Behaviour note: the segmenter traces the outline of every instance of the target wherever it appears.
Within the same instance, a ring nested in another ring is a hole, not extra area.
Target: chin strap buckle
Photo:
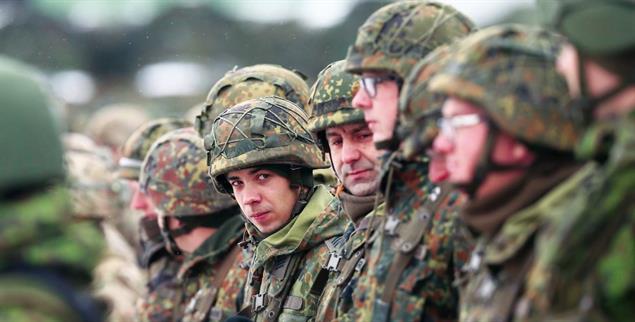
[[[252,300],[254,309],[255,312],[259,312],[265,309],[266,305],[266,294],[264,293],[261,293],[254,295]]]
[[[400,220],[397,218],[393,216],[388,216],[387,220],[384,226],[384,229],[388,235],[392,236],[396,235],[396,231],[399,224],[400,224]]]
[[[342,256],[335,253],[330,253],[329,258],[328,260],[325,268],[329,271],[334,272],[339,272],[340,270],[340,265],[342,262],[343,257]]]

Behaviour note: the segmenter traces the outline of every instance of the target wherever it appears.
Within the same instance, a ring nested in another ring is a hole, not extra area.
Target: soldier
[[[386,151],[382,157],[382,178],[380,189],[385,198],[385,216],[372,219],[365,247],[367,251],[365,272],[361,277],[352,295],[354,308],[342,319],[384,321],[452,320],[457,318],[458,292],[453,285],[454,277],[467,255],[468,245],[457,235],[458,225],[454,210],[460,203],[459,194],[446,187],[434,185],[428,176],[428,160],[420,157],[408,161],[402,158],[397,134],[398,100],[402,84],[416,63],[437,47],[463,37],[473,30],[473,24],[469,19],[449,6],[427,1],[403,1],[385,6],[370,16],[360,28],[354,45],[348,51],[346,70],[360,76],[361,88],[353,98],[353,106],[362,110],[366,121],[373,134],[373,140],[377,149]]]
[[[143,163],[140,178],[140,186],[157,210],[159,223],[168,250],[174,255],[184,257],[183,263],[173,281],[177,286],[172,297],[165,299],[163,310],[146,312],[146,320],[185,321],[221,321],[225,318],[238,312],[240,299],[239,294],[245,283],[247,271],[241,264],[244,258],[237,244],[243,234],[243,222],[239,215],[240,211],[234,200],[228,196],[215,192],[207,174],[206,155],[203,145],[203,141],[192,128],[185,128],[167,133],[156,141],[150,149]]]
[[[451,47],[441,67],[431,78],[428,85],[431,92],[447,96],[443,104],[440,131],[434,142],[434,152],[443,156],[449,173],[449,182],[469,195],[469,201],[461,212],[463,220],[478,236],[477,245],[466,268],[468,281],[461,289],[460,321],[524,321],[531,315],[532,305],[526,291],[527,278],[534,268],[534,260],[544,249],[537,247],[535,241],[541,237],[562,196],[572,193],[581,184],[579,176],[572,176],[582,165],[574,159],[572,151],[583,129],[583,124],[576,111],[567,106],[569,100],[565,80],[556,72],[555,59],[562,42],[562,38],[538,28],[511,25],[492,27],[479,31]]]
[[[78,219],[94,221],[101,230],[102,234],[106,241],[106,252],[95,269],[94,295],[109,305],[109,321],[135,321],[136,315],[135,303],[142,296],[144,287],[144,276],[136,264],[136,258],[134,250],[114,226],[111,220],[116,216],[120,215],[123,207],[117,198],[120,185],[116,182],[113,173],[114,164],[108,149],[96,145],[89,137],[76,133],[64,134],[65,158],[68,174],[68,184],[72,199],[73,215]]]
[[[365,122],[363,112],[352,107],[352,99],[359,87],[358,77],[344,71],[345,61],[337,61],[327,66],[319,75],[313,87],[310,101],[312,113],[308,129],[315,135],[322,150],[329,155],[333,169],[340,181],[336,195],[340,203],[332,203],[333,211],[338,212],[339,216],[348,216],[354,224],[348,230],[347,242],[332,260],[334,267],[326,268],[337,272],[337,282],[329,285],[321,299],[316,321],[329,321],[346,312],[351,304],[350,294],[361,272],[361,267],[364,261],[363,247],[367,229],[375,203],[379,199],[376,194],[379,181],[379,153],[372,142],[372,134]]]
[[[144,123],[150,120],[149,116],[144,112],[142,108],[134,105],[126,104],[115,104],[102,107],[95,113],[91,117],[85,127],[85,133],[100,145],[110,148],[116,162],[119,158],[120,148],[133,131]]]
[[[142,212],[143,216],[139,220],[139,237],[140,241],[139,260],[140,266],[145,269],[147,278],[146,291],[142,300],[137,303],[139,316],[147,317],[146,312],[160,311],[166,301],[170,299],[178,287],[173,281],[181,264],[181,260],[169,254],[166,249],[157,221],[158,217],[155,207],[150,203],[148,198],[139,188],[139,177],[144,159],[152,144],[160,137],[167,132],[181,128],[190,127],[191,123],[185,120],[173,118],[162,118],[145,123],[135,130],[126,141],[121,150],[121,156],[119,160],[118,177],[127,181],[132,193],[130,204],[130,209]],[[161,321],[161,315],[156,320]]]
[[[635,308],[632,304],[635,292],[635,216],[633,191],[635,191],[633,145],[635,97],[635,55],[635,34],[634,30],[635,4],[632,0],[619,1],[607,0],[597,1],[573,1],[543,2],[544,15],[569,41],[560,52],[557,63],[558,69],[566,78],[573,98],[572,109],[581,112],[590,125],[576,147],[576,157],[591,161],[575,175],[583,177],[574,194],[568,195],[562,211],[553,217],[553,227],[539,241],[541,248],[550,249],[536,258],[538,268],[529,281],[529,288],[541,320],[555,319],[599,321],[630,321],[635,314]]]
[[[157,221],[157,217],[153,207],[150,207],[139,188],[138,181],[142,163],[150,147],[156,140],[167,132],[181,128],[191,127],[192,123],[182,119],[172,118],[163,118],[150,121],[142,125],[133,132],[121,148],[121,156],[118,162],[118,178],[126,180],[132,192],[131,208],[144,212],[144,216],[139,221],[139,234],[141,247],[139,261],[142,268],[148,268],[159,259],[167,255],[165,251],[164,244]],[[162,270],[158,267],[149,271],[156,272]],[[150,273],[151,284],[155,274]],[[159,267],[164,266],[160,264]]]
[[[61,141],[50,110],[52,102],[50,95],[37,80],[41,77],[33,69],[3,56],[0,60],[0,96],[2,100],[0,111],[0,133],[3,140],[0,144],[3,154],[0,165],[0,321],[103,321],[103,313],[98,303],[87,294],[91,281],[91,272],[97,263],[103,244],[98,231],[90,222],[73,221],[67,192],[62,183],[65,177]]]
[[[201,113],[196,117],[195,128],[202,137],[208,134],[216,117],[226,110],[237,104],[250,99],[267,96],[276,96],[287,99],[306,110],[309,98],[309,88],[305,81],[304,75],[277,65],[259,64],[236,69],[228,72],[218,81],[214,85],[209,92]]]
[[[245,312],[255,321],[286,321],[307,320],[315,316],[319,298],[327,282],[333,278],[327,271],[321,270],[331,252],[340,244],[341,236],[350,220],[330,210],[329,205],[334,199],[325,186],[315,186],[313,182],[312,169],[328,166],[322,160],[320,151],[307,127],[308,117],[302,109],[289,101],[276,97],[264,97],[243,102],[222,113],[215,121],[210,134],[205,137],[206,148],[210,162],[210,173],[218,190],[233,195],[242,211],[248,233],[246,242],[256,247],[250,266]]]
[[[213,86],[209,92],[201,114],[197,118],[195,127],[199,133],[203,137],[210,132],[212,123],[218,115],[227,109],[246,100],[268,96],[277,96],[288,100],[303,108],[309,115],[309,88],[305,81],[306,77],[297,71],[287,69],[281,66],[268,64],[258,64],[230,71]],[[318,183],[333,184],[337,181],[330,169],[315,169],[314,177]]]

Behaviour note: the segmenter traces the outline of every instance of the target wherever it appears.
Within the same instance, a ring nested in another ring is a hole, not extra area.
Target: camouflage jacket
[[[614,121],[599,122],[588,130],[579,147],[579,157],[586,158],[593,157],[603,161],[592,162],[583,169],[588,173],[568,200],[567,207],[551,217],[552,225],[537,241],[539,249],[545,250],[536,257],[536,272],[530,275],[527,292],[532,300],[534,321],[542,321],[557,318],[561,321],[630,321],[635,315],[633,300],[635,296],[635,148],[635,112]],[[607,145],[606,138],[611,138],[612,143]]]
[[[471,201],[464,209],[465,215],[476,217],[489,216],[503,222],[491,232],[482,231],[468,265],[465,269],[467,281],[461,288],[460,321],[525,321],[530,317],[533,305],[531,291],[528,287],[528,277],[536,273],[535,259],[544,250],[534,242],[540,238],[548,228],[550,218],[555,214],[566,212],[568,207],[567,201],[591,174],[587,167],[580,171],[580,165],[573,162],[570,164],[560,163],[555,167],[535,167],[516,185],[508,189],[501,195],[487,201],[486,206],[481,202],[478,216],[474,210],[475,206]]]
[[[175,317],[181,316],[183,314],[178,312],[179,307],[175,305],[175,300],[180,292],[180,286],[177,282],[176,277],[178,270],[182,264],[181,260],[169,255],[167,255],[158,259],[151,264],[148,270],[148,276],[151,278],[147,285],[147,292],[144,298],[139,302],[138,307],[139,321],[144,322],[157,322],[174,321]]]
[[[103,313],[99,305],[88,294],[91,282],[91,272],[99,259],[104,243],[99,231],[93,223],[73,220],[69,206],[67,191],[58,187],[31,197],[17,201],[1,201],[0,206],[0,321],[14,321],[18,322],[45,321],[103,321]]]
[[[362,275],[353,292],[353,308],[340,320],[371,321],[431,321],[452,320],[457,318],[458,292],[453,284],[455,275],[459,273],[468,256],[470,248],[462,231],[456,211],[462,200],[461,195],[446,188],[432,184],[427,177],[427,162],[397,162],[397,154],[385,156],[383,182],[385,201],[385,215],[378,220],[374,220],[371,228],[374,232],[365,244],[368,249],[366,264],[367,273]]]
[[[352,305],[352,292],[356,285],[361,275],[365,272],[364,268],[365,262],[365,250],[364,246],[367,238],[367,231],[375,213],[372,208],[369,212],[360,218],[356,218],[346,213],[342,198],[338,198],[338,202],[334,202],[329,205],[339,216],[347,216],[356,221],[350,223],[344,234],[345,241],[329,259],[328,264],[331,265],[330,270],[335,271],[335,282],[327,285],[320,300],[315,321],[330,321],[342,316],[349,311]],[[383,203],[376,210],[378,216],[383,215]],[[373,195],[371,199],[375,199],[375,195]]]
[[[162,273],[164,280],[157,285],[154,291],[150,292],[142,307],[141,321],[193,321],[204,320],[208,315],[220,318],[223,316],[235,313],[237,309],[236,301],[231,301],[232,296],[235,300],[238,293],[233,291],[240,289],[246,277],[246,273],[234,272],[232,276],[236,285],[227,285],[225,289],[213,291],[212,286],[214,279],[214,274],[222,264],[224,257],[234,248],[238,247],[237,243],[242,235],[242,220],[237,216],[221,226],[216,233],[209,237],[196,251],[185,258],[182,263],[172,261],[166,265]],[[223,301],[218,301],[221,292],[224,294],[231,293],[231,295],[223,297]],[[232,257],[233,261],[238,257]],[[243,268],[235,267],[239,270]]]
[[[238,244],[242,237],[244,224],[242,218],[238,215],[221,226],[218,231],[196,250],[185,262],[178,275],[184,292],[183,304],[185,305],[183,322],[222,321],[238,312],[244,296],[242,292],[245,285],[248,271],[245,263],[250,257]]]
[[[333,280],[333,274],[323,268],[331,253],[341,241],[341,236],[350,221],[332,210],[329,204],[336,201],[324,186],[318,186],[303,210],[281,229],[257,243],[251,264],[248,282],[248,304],[251,309],[251,318],[255,321],[309,321],[315,317],[318,303],[323,289]]]

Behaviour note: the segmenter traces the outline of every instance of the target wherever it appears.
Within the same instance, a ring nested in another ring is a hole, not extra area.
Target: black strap
[[[395,241],[396,251],[396,255],[389,268],[387,277],[381,298],[381,304],[385,304],[389,311],[391,306],[390,304],[394,299],[394,294],[402,274],[416,253],[417,248],[431,229],[434,214],[439,205],[448,197],[451,191],[448,187],[441,187],[437,186],[436,188],[441,189],[440,194],[433,199],[431,197],[433,192],[429,191],[426,202],[421,210],[415,214],[412,221],[406,225],[400,225],[399,230],[399,234]],[[425,259],[425,254],[426,248],[424,248],[424,254],[421,260]]]
[[[274,271],[270,276],[270,282],[267,288],[271,287],[271,283],[275,282],[279,282],[283,283],[275,293],[270,295],[267,289],[264,293],[260,293],[252,295],[250,305],[242,309],[239,315],[249,317],[255,317],[259,312],[264,311],[263,321],[277,321],[279,314],[284,307],[291,287],[298,277],[300,264],[305,254],[304,252],[290,254],[283,260],[288,261],[284,265],[284,270],[283,274],[275,274],[281,276],[278,278],[274,277]],[[263,302],[264,308],[258,309],[256,303],[257,299]],[[258,286],[259,293],[260,284],[256,281],[252,287]],[[249,309],[250,314],[247,314],[247,309]]]
[[[285,303],[285,301],[292,286],[299,274],[300,263],[305,254],[303,251],[299,253],[295,253],[291,255],[289,266],[286,271],[282,280],[283,286],[275,295],[270,297],[265,312],[265,321],[277,321],[279,315]]]
[[[139,222],[140,222],[140,229],[142,229],[146,238],[153,241],[158,241],[162,242],[163,238],[161,234],[161,231],[156,218],[148,217],[142,217]]]
[[[225,209],[209,214],[199,215],[186,215],[176,216],[174,217],[184,224],[182,226],[192,226],[192,228],[200,227],[217,228],[221,227],[225,223],[230,219],[240,214],[240,209],[238,205],[234,205]]]
[[[240,252],[240,247],[234,245],[225,255],[224,260],[215,267],[211,282],[207,290],[205,290],[205,294],[196,307],[195,317],[197,321],[204,321],[206,317],[213,321],[219,321],[222,317],[222,311],[219,317],[212,317],[213,313],[212,310],[217,301],[218,293],[222,284],[233,265]]]

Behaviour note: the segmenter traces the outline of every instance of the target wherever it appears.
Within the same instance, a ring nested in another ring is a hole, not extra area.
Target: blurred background
[[[70,130],[80,131],[91,114],[106,105],[124,102],[138,105],[153,116],[182,116],[189,108],[203,101],[214,82],[230,69],[260,63],[273,63],[302,72],[310,85],[319,71],[329,63],[344,58],[348,47],[354,40],[357,29],[369,15],[387,2],[355,0],[248,0],[242,1],[160,0],[4,0],[0,2],[0,53],[20,59],[40,68],[57,96],[65,103],[62,114]],[[452,5],[474,19],[479,27],[504,22],[534,23],[533,0],[440,0]]]

